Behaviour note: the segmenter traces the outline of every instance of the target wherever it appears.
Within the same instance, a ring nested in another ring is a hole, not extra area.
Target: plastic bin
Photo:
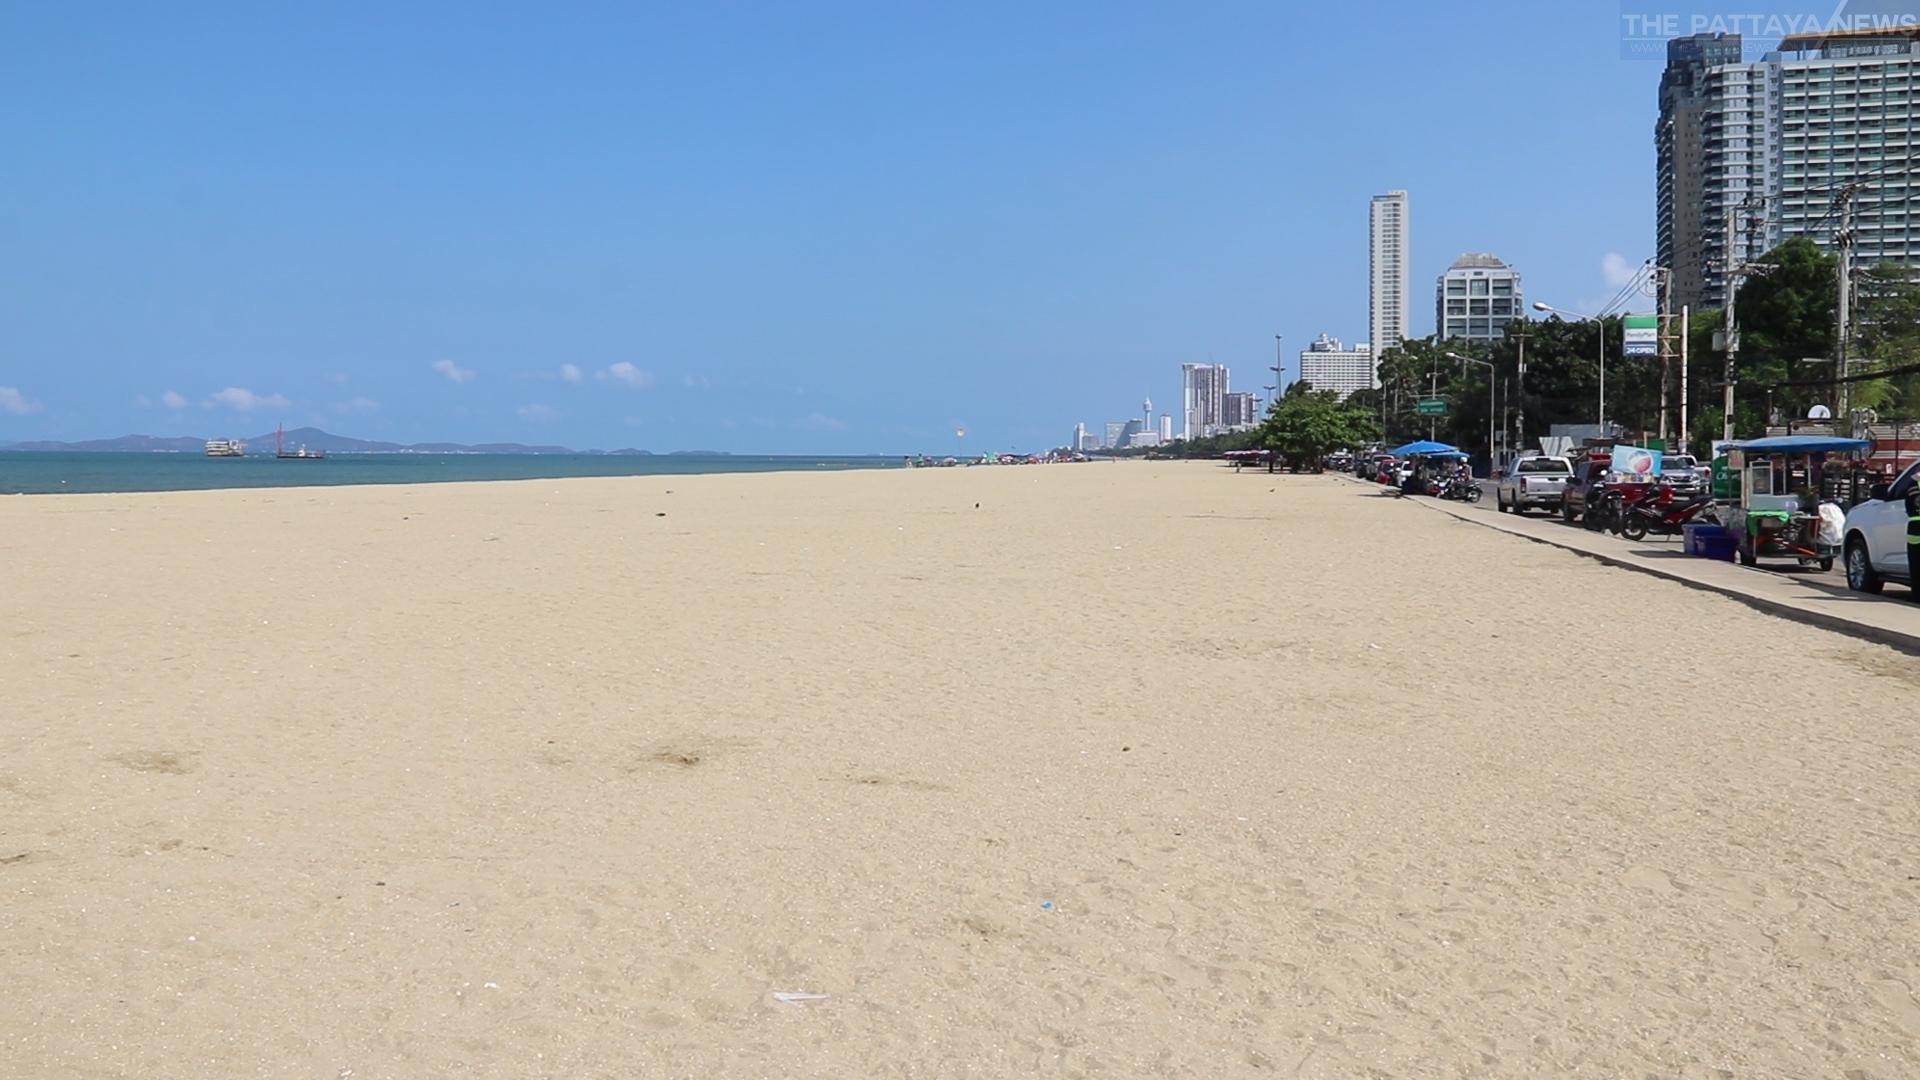
[[[1683,527],[1684,546],[1687,555],[1730,562],[1736,558],[1737,541],[1724,526],[1705,524],[1688,524]]]

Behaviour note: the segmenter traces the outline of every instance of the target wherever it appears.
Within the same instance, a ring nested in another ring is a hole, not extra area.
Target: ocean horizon
[[[201,454],[164,452],[0,451],[0,494],[83,494],[385,484],[405,484],[591,477],[656,476],[895,468],[903,467],[899,456],[679,454],[618,455],[608,454],[338,453],[319,460],[289,460],[262,453],[235,458],[211,458]]]

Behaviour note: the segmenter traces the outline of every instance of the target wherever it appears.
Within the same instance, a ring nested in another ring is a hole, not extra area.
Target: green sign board
[[[1447,403],[1441,399],[1423,399],[1416,402],[1416,414],[1421,415],[1447,415]]]
[[[1656,356],[1659,350],[1659,317],[1655,315],[1628,315],[1623,317],[1623,356]]]

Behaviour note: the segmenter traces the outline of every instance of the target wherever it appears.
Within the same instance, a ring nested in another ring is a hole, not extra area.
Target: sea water
[[[190,453],[38,452],[0,452],[0,494],[88,493],[365,484],[405,484],[468,481],[798,471],[816,471],[902,467],[901,457],[699,455],[473,454],[333,454],[321,460],[281,460],[269,454],[217,459]]]

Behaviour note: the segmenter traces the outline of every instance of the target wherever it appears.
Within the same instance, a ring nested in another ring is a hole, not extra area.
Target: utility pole
[[[1689,354],[1690,306],[1683,305],[1680,314],[1679,387],[1679,429],[1677,439],[1679,453],[1687,453],[1689,442],[1689,381],[1688,362]]]
[[[1518,360],[1515,393],[1509,396],[1515,407],[1515,444],[1510,449],[1517,455],[1525,444],[1524,433],[1524,407],[1526,364],[1526,345],[1532,334],[1523,332],[1515,335],[1518,343]]]
[[[1848,381],[1850,317],[1852,282],[1851,268],[1855,239],[1852,223],[1852,209],[1855,186],[1850,184],[1839,192],[1839,227],[1837,235],[1838,255],[1838,271],[1836,351],[1834,370],[1835,433],[1851,436],[1850,385]]]
[[[1437,372],[1430,369],[1430,385],[1429,400],[1437,399]],[[1436,436],[1436,420],[1434,414],[1429,414],[1429,441],[1434,441]]]
[[[1598,361],[1599,373],[1598,421],[1601,439],[1608,437],[1606,418],[1606,334],[1605,317],[1604,312],[1595,318],[1595,322],[1599,347]]]
[[[1670,320],[1672,273],[1664,268],[1655,267],[1654,271],[1658,277],[1657,299],[1658,339],[1660,369],[1659,437],[1663,446],[1667,445],[1669,433],[1669,385],[1671,372],[1672,342]]]
[[[1723,440],[1732,441],[1734,437],[1734,399],[1739,342],[1736,317],[1737,279],[1736,269],[1739,264],[1734,253],[1734,241],[1740,211],[1738,207],[1729,207],[1727,214],[1723,263],[1724,267],[1725,315],[1724,329],[1725,359],[1723,411]]]

